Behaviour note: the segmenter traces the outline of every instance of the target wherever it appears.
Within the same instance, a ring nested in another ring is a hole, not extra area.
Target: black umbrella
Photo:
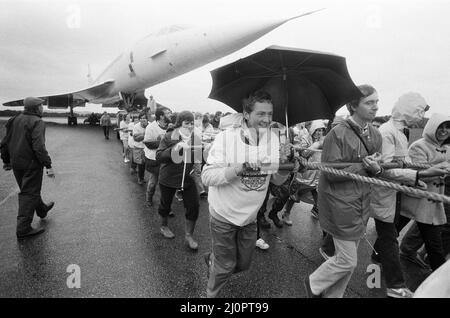
[[[262,88],[271,94],[274,106],[273,120],[282,123],[288,122],[289,126],[309,120],[332,118],[336,111],[351,100],[362,97],[361,93],[355,85],[349,75],[344,57],[331,54],[298,49],[275,46],[270,46],[264,50],[219,68],[212,71],[213,87],[208,97],[222,102],[242,113],[242,100],[255,91]]]

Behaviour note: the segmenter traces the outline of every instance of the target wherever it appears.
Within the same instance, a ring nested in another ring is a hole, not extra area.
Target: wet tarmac
[[[35,219],[33,224],[45,226],[46,233],[22,242],[16,239],[15,230],[17,211],[17,187],[12,172],[0,171],[0,297],[185,297],[189,298],[204,297],[207,281],[205,264],[201,255],[210,250],[207,200],[201,200],[201,209],[195,235],[199,243],[199,250],[195,252],[190,251],[184,240],[184,209],[181,202],[174,200],[173,209],[175,216],[169,224],[176,236],[173,240],[164,239],[159,230],[159,217],[155,208],[145,207],[145,187],[137,184],[135,175],[130,175],[128,166],[122,160],[120,142],[111,134],[111,140],[105,140],[100,127],[82,126],[75,127],[47,124],[47,147],[52,158],[56,179],[44,178],[42,194],[44,201],[55,201],[56,205],[45,220]],[[271,229],[263,231],[262,236],[271,245],[267,251],[256,250],[251,269],[247,272],[233,276],[222,291],[219,297],[262,298],[292,298],[305,297],[303,286],[304,277],[315,270],[323,260],[318,252],[321,234],[318,222],[310,216],[311,204],[301,203],[295,205],[292,212],[293,226],[279,229],[272,225]],[[371,248],[367,242],[360,241],[358,266],[350,282],[345,297],[358,298],[384,297],[385,289],[383,281],[379,287],[369,288],[367,282],[373,281],[373,271],[369,271]],[[411,264],[403,263],[407,272],[407,284],[414,291],[427,274]],[[74,288],[73,282],[74,268],[79,270],[80,288]],[[368,238],[373,244],[375,237],[373,221],[368,225]],[[4,123],[0,123],[2,137]],[[158,191],[155,203],[160,196]]]

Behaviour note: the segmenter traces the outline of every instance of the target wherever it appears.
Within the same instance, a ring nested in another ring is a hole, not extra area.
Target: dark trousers
[[[324,231],[323,232],[323,233],[321,245],[322,250],[328,255],[334,255],[335,253],[335,247],[332,235]]]
[[[138,180],[143,181],[145,176],[145,163],[141,164],[136,164],[137,168],[137,170]]]
[[[20,190],[18,197],[19,206],[16,233],[19,235],[26,233],[31,229],[31,222],[32,224],[35,210],[38,216],[46,207],[41,197],[41,193],[43,174],[43,169],[23,170],[13,170],[13,172]]]
[[[102,126],[103,128],[103,130],[105,138],[109,138],[109,131],[110,127],[108,126]]]
[[[450,220],[449,218],[447,224],[443,225],[441,229],[441,235],[444,253],[444,255],[446,255],[450,254]]]
[[[430,266],[433,271],[440,267],[444,262],[445,264],[445,259],[441,234],[441,226],[434,225],[422,223],[416,221],[419,230],[425,245],[428,255],[430,262]],[[410,219],[400,216],[397,226],[398,234],[407,223],[409,223]]]
[[[260,218],[264,218],[267,207],[267,203],[271,192],[267,191],[265,198],[262,205],[257,214],[257,239],[261,238],[260,235]]]
[[[375,223],[377,234],[377,238],[374,245],[374,249],[379,253],[379,258],[381,262],[387,288],[401,288],[406,286],[401,267],[399,255],[399,247],[397,239],[398,233],[395,224],[381,221],[375,218]]]
[[[186,210],[185,216],[187,220],[192,221],[196,221],[198,217],[199,211],[199,196],[195,182],[182,190],[183,203]],[[163,219],[167,219],[169,214],[171,210],[171,205],[175,194],[178,188],[167,187],[159,183],[161,195],[160,204],[158,208],[158,212]]]

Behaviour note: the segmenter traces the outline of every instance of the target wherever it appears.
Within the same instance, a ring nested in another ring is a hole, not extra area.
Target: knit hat
[[[46,101],[44,100],[39,98],[33,97],[28,97],[24,99],[24,105],[25,107],[29,107],[38,106],[44,103]]]

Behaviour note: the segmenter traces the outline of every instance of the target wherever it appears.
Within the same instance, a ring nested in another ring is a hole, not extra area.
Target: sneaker
[[[198,244],[190,234],[186,234],[185,237],[185,239],[188,244],[189,248],[193,250],[197,250],[198,248]]]
[[[290,215],[285,213],[286,214],[283,214],[282,220],[286,225],[291,226],[292,226],[293,223],[292,222],[290,219]]]
[[[175,217],[175,215],[173,211],[170,211],[168,215],[170,217]]]
[[[322,248],[319,248],[319,252],[321,256],[325,259],[325,261],[329,259],[335,255],[330,255],[325,252]]]
[[[387,288],[387,296],[393,298],[412,298],[414,295],[414,293],[407,288],[400,288],[396,289],[392,288]]]
[[[311,291],[309,276],[307,276],[304,280],[304,285],[307,297],[308,298],[322,298],[322,296],[321,294],[317,295],[313,294],[312,289]]]
[[[130,160],[126,158],[124,158],[124,163],[126,163],[130,162]]]
[[[260,227],[265,229],[269,229],[271,226],[270,224],[264,216],[258,218],[258,223]]]
[[[311,216],[316,219],[318,220],[319,218],[319,214],[317,209],[313,208],[312,208],[310,212],[311,212]]]
[[[202,191],[200,194],[200,198],[207,198],[208,197],[208,193],[206,191]]]
[[[174,234],[168,227],[169,226],[161,226],[160,229],[160,231],[165,238],[172,239],[176,236]]]
[[[256,242],[256,247],[257,247],[263,250],[267,250],[270,246],[261,238],[259,238]]]

